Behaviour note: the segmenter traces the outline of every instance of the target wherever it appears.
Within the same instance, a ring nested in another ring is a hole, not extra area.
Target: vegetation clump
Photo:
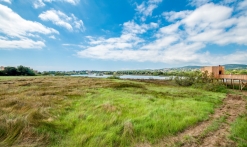
[[[35,74],[34,70],[33,70],[28,67],[26,67],[21,65],[16,68],[17,67],[5,67],[4,70],[0,71],[0,76],[34,76]]]
[[[119,76],[115,74],[113,74],[113,75],[106,78],[111,79],[120,79],[120,76]]]
[[[210,75],[208,72],[195,72],[190,74],[189,74],[185,76],[178,76],[174,78],[175,81],[178,85],[183,86],[191,86],[195,88],[198,88],[210,91],[219,92],[227,93],[227,87],[225,86],[217,80],[215,79],[213,74]]]

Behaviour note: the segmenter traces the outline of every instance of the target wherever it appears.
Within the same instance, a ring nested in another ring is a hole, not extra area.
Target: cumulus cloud
[[[85,31],[85,27],[83,22],[84,21],[80,20],[72,14],[70,15],[72,16],[67,16],[67,15],[60,11],[54,10],[49,10],[45,12],[44,12],[39,15],[39,18],[44,21],[50,21],[54,24],[65,28],[70,31],[77,30]]]
[[[23,19],[23,18],[6,6],[0,4],[0,33],[6,36],[4,37],[6,38],[0,38],[1,42],[0,48],[41,48],[45,46],[45,44],[43,40],[36,40],[39,39],[40,34],[48,35],[51,34],[58,34],[60,33],[56,30],[45,26],[40,23]]]
[[[69,3],[73,5],[75,5],[79,4],[80,0],[34,0],[33,3],[34,8],[38,8],[43,7],[47,4],[44,3],[58,2],[64,2]],[[8,0],[3,0],[6,1],[10,1]]]
[[[176,11],[165,12],[162,14],[166,19],[167,20],[170,22],[171,22],[175,21],[180,20],[186,17],[192,13],[192,11],[185,10],[187,11],[174,12]]]
[[[212,0],[188,0],[190,1],[190,5],[198,7],[208,3]]]
[[[24,39],[14,40],[10,40],[0,39],[0,44],[1,44],[0,48],[5,49],[34,49],[32,48],[40,49],[44,47],[45,47],[45,43],[42,41],[36,41],[26,38],[22,38]]]
[[[247,46],[247,15],[242,13],[241,9],[238,15],[234,15],[236,9],[232,7],[211,3],[207,3],[203,2],[194,10],[186,10],[178,12],[170,11],[172,12],[165,12],[162,14],[169,24],[165,26],[159,26],[157,22],[152,28],[152,24],[137,24],[134,20],[126,22],[123,25],[122,35],[120,37],[112,38],[104,38],[100,37],[96,38],[91,36],[87,37],[89,41],[88,45],[82,50],[76,53],[79,57],[88,58],[106,59],[121,60],[125,61],[129,60],[138,61],[147,61],[169,63],[175,64],[176,63],[182,63],[187,64],[191,63],[204,64],[222,64],[226,58],[231,63],[240,63],[247,62],[247,53],[245,52],[237,51],[231,54],[222,55],[212,54],[208,51],[201,52],[208,44],[215,44],[220,46],[224,46],[230,44],[238,44]],[[143,3],[139,6],[138,11],[144,14]],[[243,8],[245,1],[241,1],[237,6]],[[149,31],[153,31],[153,36],[147,35]]]
[[[247,9],[247,0],[244,0],[238,4],[238,9],[240,10]]]
[[[5,2],[11,4],[11,0],[0,0],[0,2]]]
[[[33,3],[34,8],[37,8],[45,6],[45,3],[41,0],[35,0]]]
[[[141,21],[145,21],[148,16],[152,16],[152,13],[154,9],[158,7],[158,4],[162,2],[164,0],[148,0],[150,1],[145,2],[147,1],[142,2],[139,6],[138,4],[136,10],[137,11],[140,16],[139,16],[141,20]]]
[[[157,28],[158,26],[158,24],[156,23],[151,22],[150,24],[142,24],[140,25],[136,23],[132,20],[132,21],[125,22],[123,25],[123,33],[127,33],[138,34],[142,34],[146,32],[146,31],[150,29]]]

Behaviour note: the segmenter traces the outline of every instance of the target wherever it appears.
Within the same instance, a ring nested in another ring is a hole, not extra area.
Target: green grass
[[[247,147],[247,115],[244,115],[240,117],[232,124],[231,131],[231,137],[230,135],[231,139],[232,139],[237,142],[238,147]]]
[[[0,145],[13,145],[19,142],[25,143],[23,138],[27,137],[24,132],[29,131],[29,135],[36,139],[36,142],[32,140],[28,140],[36,145],[55,146],[128,146],[134,146],[139,143],[146,142],[154,143],[167,136],[174,135],[195,124],[208,118],[209,114],[213,113],[215,108],[220,104],[226,94],[210,92],[191,88],[173,86],[168,83],[164,84],[155,84],[155,82],[150,83],[135,81],[124,80],[98,79],[75,77],[42,77],[44,78],[28,79],[21,81],[11,80],[15,82],[1,85],[0,96],[0,123]],[[21,127],[18,132],[11,130],[10,120],[16,119],[19,118],[19,122],[12,122],[16,125]]]
[[[247,147],[247,105],[246,108],[246,113],[238,117],[235,121],[231,126],[231,133],[230,138],[236,142],[238,147]],[[232,93],[235,92],[240,94],[242,93],[238,91],[236,92],[237,91],[232,91]],[[247,96],[242,96],[246,98],[244,99],[247,99]]]
[[[0,76],[0,81],[14,80],[21,79],[34,78],[45,77],[43,76]]]

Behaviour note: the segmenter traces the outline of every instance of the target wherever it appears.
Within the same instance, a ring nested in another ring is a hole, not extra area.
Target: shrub
[[[219,82],[214,79],[214,75],[213,74],[209,75],[208,72],[201,73],[199,72],[195,72],[185,77],[178,77],[178,76],[174,78],[175,82],[179,85],[182,86],[191,86],[195,88],[198,88],[203,89],[209,91],[217,92],[221,92],[226,93],[227,91],[227,87],[223,85],[223,84]]]
[[[116,75],[114,75],[106,78],[110,79],[120,79],[120,77]]]
[[[183,86],[190,86],[194,84],[196,80],[196,78],[192,76],[184,77],[178,77],[178,76],[174,78],[175,81],[178,85]]]

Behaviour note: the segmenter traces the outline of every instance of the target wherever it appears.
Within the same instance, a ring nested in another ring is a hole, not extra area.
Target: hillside
[[[247,65],[243,64],[224,64],[226,65],[221,65],[225,67],[225,69],[228,69],[226,70],[231,69],[247,69]],[[177,68],[178,69],[199,69],[203,67],[204,66],[186,66]]]
[[[247,69],[247,65],[243,64],[227,64],[222,66],[225,66],[225,69]]]

